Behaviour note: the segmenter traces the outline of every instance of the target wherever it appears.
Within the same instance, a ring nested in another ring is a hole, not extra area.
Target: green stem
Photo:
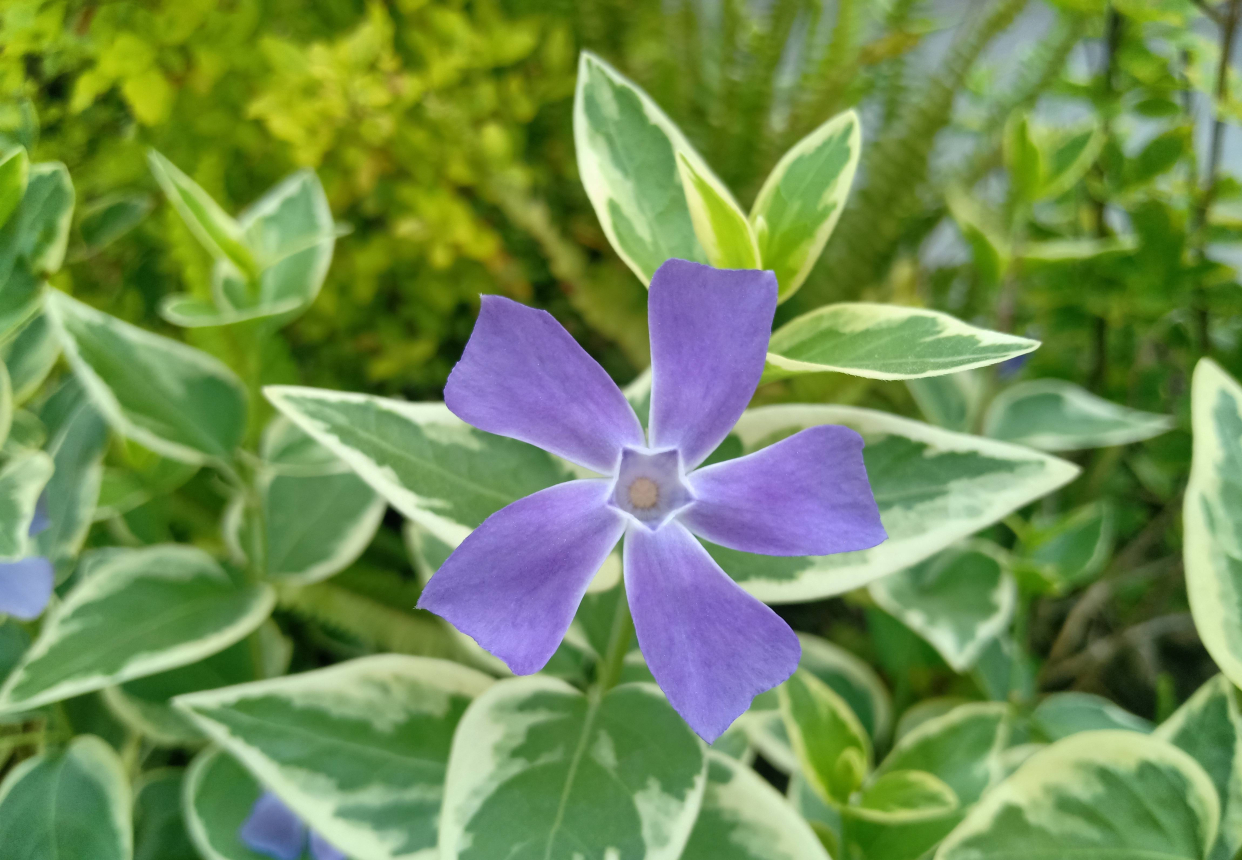
[[[621,676],[634,628],[623,584],[619,586],[620,592],[608,644],[597,674],[596,685],[600,695],[607,692],[617,684]]]

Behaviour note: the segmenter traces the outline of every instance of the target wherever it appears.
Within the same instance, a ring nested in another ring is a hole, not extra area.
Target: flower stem
[[[621,676],[634,628],[623,581],[618,587],[617,605],[606,651],[599,666],[596,678],[596,685],[601,695],[616,686]]]

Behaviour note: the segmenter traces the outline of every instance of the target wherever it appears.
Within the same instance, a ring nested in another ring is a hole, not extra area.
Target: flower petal
[[[314,860],[347,860],[347,856],[342,852],[313,830],[310,835],[310,854]]]
[[[34,556],[9,563],[0,563],[0,614],[7,614],[23,620],[32,620],[41,615],[50,600],[54,583],[54,567],[47,558]]]
[[[652,360],[651,406],[649,428],[652,449],[679,447],[687,471],[702,462],[728,434],[748,404],[762,375],[777,298],[777,283],[773,272],[754,270],[722,270],[682,260],[668,260],[652,277],[649,298],[649,323]]]
[[[489,517],[463,541],[427,584],[417,605],[440,615],[507,664],[515,674],[530,674],[542,668],[558,647],[591,580],[624,532],[625,516],[605,503],[612,483],[604,480],[579,480],[556,485],[516,501]]]
[[[250,849],[278,860],[297,860],[301,857],[307,836],[307,828],[300,818],[273,793],[266,791],[255,801],[250,815],[241,827],[238,834],[241,841]]]
[[[634,525],[626,533],[624,556],[625,585],[639,643],[650,670],[674,708],[705,741],[714,742],[749,705],[754,696],[783,682],[796,669],[801,652],[797,636],[779,616],[732,581],[685,528],[674,520],[655,532]]]
[[[770,555],[823,555],[872,548],[887,538],[862,459],[863,440],[856,432],[843,426],[823,425],[809,428],[747,456],[715,464],[692,473],[687,479],[697,500],[677,518],[695,534],[711,542],[739,551]]]
[[[501,297],[483,295],[481,311],[463,356],[451,373],[445,389],[445,403],[456,416],[482,430],[527,442],[603,474],[612,473],[623,446],[643,446],[643,429],[631,406],[609,376],[550,314]]]

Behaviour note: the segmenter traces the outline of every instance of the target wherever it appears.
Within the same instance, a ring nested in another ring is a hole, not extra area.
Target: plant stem
[[[600,696],[616,686],[621,676],[633,632],[633,623],[623,583],[619,587],[619,594],[612,627],[606,651],[602,658],[596,678],[596,686]]]

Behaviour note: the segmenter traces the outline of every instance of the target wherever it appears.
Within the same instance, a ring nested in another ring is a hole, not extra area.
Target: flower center
[[[651,530],[658,530],[677,513],[693,502],[694,498],[682,480],[680,456],[677,450],[654,451],[626,448],[622,453],[611,498],[610,504]]]
[[[636,508],[647,510],[655,506],[659,499],[659,487],[653,480],[647,477],[639,477],[630,484],[629,491],[629,498],[632,505]]]

